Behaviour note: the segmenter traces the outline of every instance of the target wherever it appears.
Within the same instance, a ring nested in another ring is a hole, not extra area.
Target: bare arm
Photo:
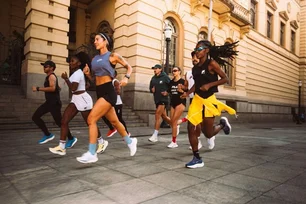
[[[118,95],[120,95],[121,91],[121,89],[119,81],[115,80],[114,83],[114,87],[117,94]]]
[[[128,78],[129,80],[131,73],[132,75],[132,68],[124,58],[123,60],[123,57],[116,53],[112,53],[110,57],[110,60],[112,64],[116,64],[118,63],[122,65],[123,67],[127,69],[127,71],[125,77],[120,81],[120,85],[123,86],[125,86],[128,82]]]
[[[33,86],[32,89],[35,93],[36,91],[51,92],[55,92],[56,88],[56,78],[52,73],[49,77],[49,85],[51,86],[47,87],[37,87]]]

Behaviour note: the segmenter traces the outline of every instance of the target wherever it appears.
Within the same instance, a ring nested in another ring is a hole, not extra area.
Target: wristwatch
[[[128,74],[127,74],[124,76],[128,79],[130,79],[130,75]]]

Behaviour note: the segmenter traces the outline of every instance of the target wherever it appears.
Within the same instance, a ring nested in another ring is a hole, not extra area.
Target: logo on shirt
[[[203,70],[202,69],[201,74],[205,74],[205,70]]]
[[[158,82],[161,84],[164,82],[162,81]]]
[[[99,62],[103,60],[104,59],[98,59],[97,62]]]

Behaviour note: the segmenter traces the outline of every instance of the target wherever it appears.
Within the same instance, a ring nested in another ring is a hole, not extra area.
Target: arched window
[[[235,85],[234,80],[235,82],[235,73],[234,75],[235,67],[235,59],[233,59],[227,58],[226,61],[230,64],[226,64],[226,67],[225,65],[224,70],[228,78],[228,83],[225,84],[225,86],[230,87],[234,87]],[[224,44],[228,44],[233,43],[229,40],[224,43]]]
[[[207,40],[208,39],[208,35],[207,32],[203,31],[199,31],[201,32],[198,34],[198,41],[203,40]]]
[[[178,36],[178,32],[177,27],[173,19],[171,18],[166,18],[164,22],[164,25],[169,25],[172,30],[172,35],[169,48],[169,72],[171,73],[173,67],[176,66],[177,66],[178,62],[177,61],[177,56]],[[165,38],[164,40],[163,62],[165,68],[166,60],[166,47]],[[168,72],[167,74],[169,74]]]

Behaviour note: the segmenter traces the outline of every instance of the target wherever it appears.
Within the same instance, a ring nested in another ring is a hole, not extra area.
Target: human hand
[[[32,86],[32,91],[35,92],[37,91],[37,87],[36,86]]]
[[[179,97],[182,99],[188,98],[187,97],[187,93],[185,92]]]
[[[155,86],[153,86],[151,90],[153,94],[154,92],[155,94]]]
[[[178,84],[178,92],[183,93],[184,92],[183,88],[185,87],[181,84]]]
[[[164,96],[167,96],[168,94],[168,92],[166,91],[164,91],[160,93]]]
[[[90,70],[88,65],[87,63],[83,69],[83,73],[86,75],[90,75]]]
[[[120,86],[126,86],[128,82],[128,80],[125,76],[120,82]]]
[[[201,86],[200,89],[202,91],[208,91],[210,87],[208,84],[205,84]]]
[[[65,72],[61,74],[61,78],[65,80],[69,79],[68,78],[68,76],[66,72]]]

